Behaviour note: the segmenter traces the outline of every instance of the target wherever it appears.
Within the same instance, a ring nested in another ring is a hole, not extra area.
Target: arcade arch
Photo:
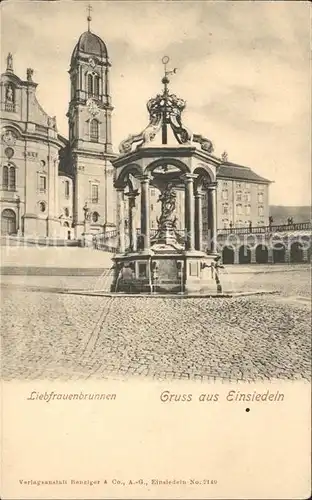
[[[286,249],[284,244],[280,243],[276,243],[274,246],[273,251],[273,262],[276,263],[285,263]]]
[[[304,259],[303,258],[303,248],[301,243],[297,241],[292,243],[290,249],[290,262],[293,263],[302,263]]]
[[[225,246],[222,251],[222,260],[223,264],[234,264],[234,250],[232,247],[226,246]]]
[[[245,245],[241,245],[239,249],[239,264],[247,264],[251,263],[251,251],[249,247]]]
[[[262,264],[264,263],[268,263],[268,250],[267,246],[261,244],[256,247],[255,253],[256,263]]]

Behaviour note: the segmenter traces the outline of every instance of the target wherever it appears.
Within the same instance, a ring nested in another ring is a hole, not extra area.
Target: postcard
[[[5,500],[204,499],[306,499],[311,495],[311,157],[310,3],[306,2],[134,1],[8,1],[1,3],[1,153],[0,176],[1,256],[1,498]]]

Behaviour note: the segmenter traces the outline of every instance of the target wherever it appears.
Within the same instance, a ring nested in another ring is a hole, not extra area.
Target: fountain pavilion
[[[216,172],[222,161],[213,155],[213,143],[201,135],[192,133],[182,122],[182,114],[187,102],[168,91],[169,75],[173,72],[166,69],[169,58],[163,57],[165,73],[162,79],[163,91],[147,102],[149,121],[147,126],[140,134],[131,135],[120,144],[119,149],[120,155],[112,161],[115,171],[115,179],[114,184],[117,191],[117,226],[119,238],[118,251],[114,258],[115,272],[112,291],[137,293],[152,292],[188,293],[217,292],[217,266],[216,237],[217,233],[216,220]],[[158,227],[155,234],[150,227],[150,206],[149,195],[151,186],[160,191],[161,214],[157,221]],[[208,192],[209,250],[203,248],[202,212],[202,198],[204,191]],[[184,231],[177,230],[177,218],[175,214],[177,191],[184,190]],[[135,214],[140,204],[140,229],[134,226]],[[128,244],[126,244],[126,231],[128,236]],[[124,224],[127,217],[127,229]]]

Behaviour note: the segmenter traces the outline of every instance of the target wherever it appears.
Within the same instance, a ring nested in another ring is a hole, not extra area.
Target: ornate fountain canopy
[[[120,154],[127,154],[153,141],[160,130],[162,135],[162,144],[166,146],[168,138],[168,126],[170,126],[175,138],[179,144],[186,145],[191,145],[191,142],[200,143],[201,149],[209,153],[213,153],[213,145],[210,140],[198,134],[194,134],[186,127],[182,124],[182,114],[186,106],[186,101],[171,93],[170,94],[168,86],[170,82],[168,75],[176,73],[177,69],[167,70],[167,65],[169,61],[169,57],[165,56],[161,59],[164,66],[164,75],[162,79],[163,89],[162,93],[151,99],[147,102],[147,108],[149,115],[149,123],[145,129],[140,133],[136,135],[131,135],[120,144],[119,148]]]

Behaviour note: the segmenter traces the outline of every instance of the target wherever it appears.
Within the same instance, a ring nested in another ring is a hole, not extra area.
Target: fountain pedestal
[[[116,292],[139,293],[195,293],[208,292],[217,293],[217,286],[215,274],[212,269],[216,256],[212,254],[208,255],[203,252],[189,252],[169,244],[155,243],[148,252],[130,252],[123,254],[116,255],[113,259],[115,266],[115,273],[114,280],[111,291]]]

